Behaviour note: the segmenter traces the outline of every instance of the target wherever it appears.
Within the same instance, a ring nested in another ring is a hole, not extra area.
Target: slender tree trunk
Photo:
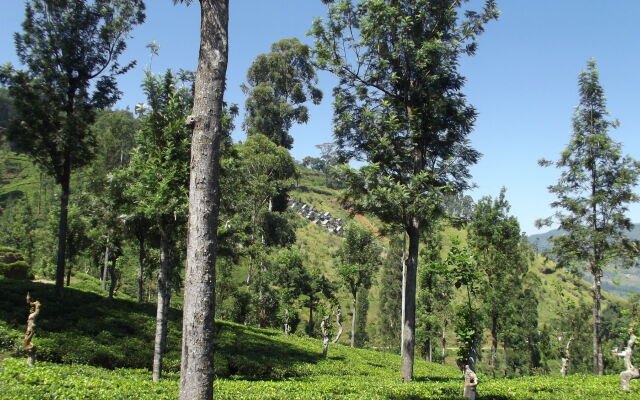
[[[287,337],[290,333],[289,318],[289,311],[288,306],[285,310],[284,321],[284,332]]]
[[[603,375],[603,357],[601,347],[601,326],[602,322],[601,311],[601,272],[597,271],[594,275],[593,293],[593,352],[594,374],[599,375]]]
[[[110,239],[108,234],[107,237],[107,243],[105,247],[105,251],[104,264],[101,279],[101,289],[103,292],[106,291],[106,284],[108,273],[108,267],[110,254],[109,239]]]
[[[189,217],[184,309],[180,391],[180,400],[209,400],[213,398],[213,353],[214,331],[216,239],[219,205],[219,150],[222,131],[222,107],[228,56],[228,0],[201,0],[201,29],[199,62],[196,76],[194,102],[192,118],[195,124],[192,139],[189,203]]]
[[[495,368],[496,364],[496,356],[498,344],[497,321],[497,316],[494,311],[491,316],[491,333],[492,339],[491,348],[490,363],[490,367]]]
[[[401,347],[402,365],[401,374],[404,382],[410,382],[413,378],[413,372],[415,341],[415,323],[416,301],[416,282],[418,262],[419,247],[420,225],[417,218],[413,216],[406,230],[409,242],[408,254],[403,263],[402,313],[402,330]]]
[[[470,400],[475,400],[477,395],[477,390],[478,380],[476,375],[470,366],[466,364],[464,372],[464,378],[465,380],[464,385],[463,398]]]
[[[431,362],[432,362],[433,358],[433,347],[431,338],[430,337],[427,339],[427,343],[426,350],[427,348],[426,357],[426,361]]]
[[[66,255],[66,244],[68,225],[68,207],[70,192],[70,178],[71,172],[69,156],[67,154],[63,167],[63,173],[60,182],[61,187],[60,210],[59,218],[58,239],[57,265],[56,270],[56,295],[59,297],[63,297],[64,287],[65,267]]]
[[[339,340],[343,332],[342,316],[342,312],[341,307],[339,304],[338,307],[336,315],[336,322],[338,326],[338,330],[336,336],[332,342],[333,343],[337,343]]]
[[[350,342],[351,347],[355,347],[356,329],[357,306],[357,292],[353,292],[355,293],[352,293],[353,297],[353,309],[352,316],[351,337],[351,344]]]
[[[570,361],[570,354],[571,346],[573,339],[573,337],[572,337],[568,340],[561,358],[561,370],[560,372],[563,377],[567,375],[569,363]]]
[[[36,353],[37,348],[32,342],[31,344],[32,339],[35,334],[35,322],[40,312],[40,302],[36,301],[32,302],[29,294],[27,292],[26,301],[29,306],[29,314],[27,322],[27,327],[24,338],[23,343],[23,348],[27,355],[27,365],[31,367],[35,365]]]
[[[506,342],[504,342],[503,345],[503,353],[504,351],[503,358],[505,367],[504,371],[504,375],[506,378],[509,366],[508,361],[508,346]]]
[[[441,339],[441,364],[445,364],[446,350],[446,325],[447,327],[446,320],[445,320],[442,326]]]
[[[325,316],[321,321],[320,327],[323,339],[323,349],[322,356],[323,358],[327,358],[328,349],[330,338],[329,340],[329,335],[328,331],[326,327],[326,323],[328,323],[328,320],[329,316]]]
[[[70,262],[67,266],[66,279],[66,285],[67,287],[70,286],[71,272],[71,264]]]
[[[117,260],[115,257],[111,262],[111,264],[109,268],[110,281],[109,292],[108,296],[110,299],[114,296],[116,289],[118,279],[117,275],[116,266]]]
[[[144,273],[144,263],[145,255],[144,240],[141,236],[139,239],[139,268],[137,280],[137,302],[142,304],[143,299],[143,295]]]
[[[161,251],[160,268],[158,276],[158,294],[155,338],[153,368],[153,381],[156,382],[161,378],[163,357],[166,347],[167,327],[170,296],[171,294],[171,284],[170,279],[173,260],[173,239],[170,234],[161,228]]]
[[[308,335],[313,337],[313,308],[315,303],[314,303],[313,299],[310,299],[309,302],[309,318],[308,329],[307,331]]]

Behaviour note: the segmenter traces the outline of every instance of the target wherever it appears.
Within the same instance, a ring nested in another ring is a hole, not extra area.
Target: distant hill
[[[634,267],[627,270],[613,271],[607,271],[604,276],[603,283],[603,288],[607,291],[616,295],[626,297],[630,294],[635,293],[640,293],[640,267]],[[534,250],[540,254],[544,254],[551,249],[552,244],[550,239],[564,234],[563,230],[555,229],[547,232],[528,236],[528,240]],[[628,237],[636,240],[640,239],[640,224],[634,224],[634,228],[629,232]],[[591,281],[589,276],[585,273],[584,277],[586,280]]]

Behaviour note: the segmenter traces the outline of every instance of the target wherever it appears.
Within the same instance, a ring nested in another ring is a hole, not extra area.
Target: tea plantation
[[[151,364],[155,310],[153,306],[137,304],[127,300],[108,300],[96,294],[69,288],[60,304],[53,299],[53,287],[48,284],[0,279],[0,400],[36,399],[177,399],[180,340],[180,313],[173,310],[171,317],[165,378],[159,383],[152,383],[149,368]],[[399,356],[368,350],[354,349],[341,345],[330,345],[328,359],[321,359],[321,341],[294,335],[286,337],[277,331],[260,329],[219,321],[217,325],[216,360],[216,399],[391,399],[395,400],[426,399],[456,400],[462,398],[462,380],[459,371],[452,367],[420,361],[416,363],[416,381],[406,385],[399,381]],[[565,378],[541,376],[512,379],[491,378],[480,375],[479,399],[577,399],[640,399],[640,383],[633,381],[631,393],[621,393],[617,376],[600,377],[573,375]],[[23,297],[27,290],[44,304],[34,341],[39,347],[39,362],[30,369],[18,350],[26,315]]]

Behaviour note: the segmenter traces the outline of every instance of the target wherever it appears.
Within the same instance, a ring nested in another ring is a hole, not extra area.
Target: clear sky
[[[566,145],[570,134],[573,109],[578,104],[577,77],[590,57],[597,59],[611,117],[621,120],[621,127],[611,133],[614,139],[624,143],[623,151],[640,160],[640,83],[638,67],[640,63],[640,0],[497,0],[502,13],[499,21],[490,23],[480,39],[477,56],[462,60],[461,69],[467,78],[465,92],[480,114],[471,138],[472,143],[484,156],[472,170],[473,178],[478,187],[469,193],[476,199],[485,195],[496,196],[502,186],[506,187],[513,214],[520,220],[522,230],[530,234],[537,232],[533,221],[552,214],[548,204],[553,200],[545,188],[556,181],[557,171],[537,167],[537,159],[544,158],[555,160]],[[244,96],[239,88],[251,62],[257,54],[267,52],[272,43],[282,38],[297,37],[311,45],[311,39],[306,34],[314,17],[324,16],[326,9],[320,0],[230,0],[230,48],[226,102],[244,105]],[[145,100],[140,87],[144,70],[149,64],[149,53],[145,46],[155,39],[160,47],[160,56],[153,59],[152,70],[160,73],[168,68],[196,70],[199,34],[199,6],[197,0],[189,7],[173,5],[171,0],[147,0],[147,22],[135,30],[122,61],[136,59],[139,66],[119,80],[124,95],[116,108],[131,107]],[[320,106],[310,105],[310,123],[292,129],[295,141],[292,153],[296,159],[319,154],[315,145],[332,140],[331,90],[336,82],[330,74],[320,73],[320,85],[326,96]],[[12,36],[23,20],[24,0],[0,0],[0,62],[17,62]],[[640,222],[640,207],[633,206],[630,215],[633,221]],[[233,136],[239,141],[244,135],[239,129]],[[472,0],[471,7],[480,4],[480,0]],[[242,114],[236,124],[241,127]]]

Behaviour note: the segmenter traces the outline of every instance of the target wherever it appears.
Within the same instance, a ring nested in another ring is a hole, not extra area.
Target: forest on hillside
[[[202,9],[200,60],[197,71],[151,69],[160,48],[149,43],[142,97],[134,110],[113,107],[121,95],[117,81],[138,63],[123,56],[131,32],[146,19],[143,0],[25,0],[25,19],[14,45],[22,65],[0,65],[0,375],[0,399],[83,398],[279,399],[283,398],[476,399],[497,399],[626,398],[623,392],[640,393],[636,343],[640,330],[640,284],[629,277],[616,290],[615,281],[638,265],[640,242],[627,211],[636,202],[640,167],[609,134],[618,124],[609,118],[596,60],[590,59],[578,77],[578,100],[567,144],[557,160],[540,160],[541,167],[557,168],[559,180],[549,183],[554,215],[541,217],[537,224],[558,230],[536,239],[525,235],[511,209],[508,189],[473,200],[471,168],[481,156],[469,140],[479,113],[465,96],[460,60],[475,55],[481,36],[500,16],[495,0],[484,0],[476,11],[465,1],[403,0],[326,0],[327,16],[309,22],[313,46],[293,37],[280,39],[265,54],[256,54],[242,86],[244,104],[229,104],[224,100],[229,0],[202,0],[191,5]],[[333,143],[318,143],[319,156],[294,160],[292,128],[309,121],[311,107],[333,100]],[[332,94],[323,93],[317,82],[321,70],[338,78]],[[240,129],[244,137],[234,141],[231,133]]]

